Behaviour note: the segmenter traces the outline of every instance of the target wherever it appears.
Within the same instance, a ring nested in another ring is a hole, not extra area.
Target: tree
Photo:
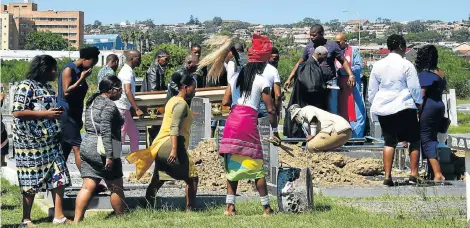
[[[451,38],[453,41],[460,42],[469,42],[470,40],[470,30],[466,29],[462,29],[452,32]]]
[[[170,37],[170,33],[165,32],[163,28],[159,28],[155,30],[152,30],[150,38],[150,42],[154,45],[157,45],[165,43],[171,43],[172,41],[172,39]],[[150,49],[149,50],[150,52]]]
[[[98,28],[98,27],[102,26],[102,22],[98,21],[100,20],[95,20],[93,26],[94,28]]]
[[[324,24],[330,26],[331,30],[331,31],[340,32],[343,30],[342,25],[341,27],[341,22],[337,19],[333,19],[335,20],[332,20]]]
[[[411,33],[418,33],[426,31],[426,28],[424,23],[419,20],[415,20],[417,21],[412,21],[407,24],[406,26],[406,30]]]
[[[188,52],[185,47],[180,47],[174,44],[159,44],[161,45],[154,46],[151,52],[147,53],[142,56],[142,61],[141,66],[135,69],[135,72],[142,78],[145,74],[145,73],[149,67],[154,61],[154,57],[157,50],[162,49],[166,50],[170,56],[169,61],[166,72],[166,81],[168,82],[169,77],[180,67],[184,60]]]
[[[404,31],[404,25],[400,23],[396,22],[392,24],[391,25],[387,32],[386,33],[387,36],[393,34],[402,34]],[[383,20],[385,20],[384,18]]]
[[[29,33],[26,37],[26,41],[24,47],[24,49],[29,50],[51,50],[56,51],[63,50],[67,50],[68,46],[69,46],[68,42],[59,34],[53,33],[48,31],[44,32],[40,31],[36,31]]]
[[[195,24],[195,20],[193,15],[191,15],[188,23],[186,24],[190,25],[194,25]]]
[[[470,64],[463,58],[457,55],[449,49],[446,49],[438,47],[439,55],[439,62],[438,66],[445,72],[447,81],[447,88],[455,89],[457,97],[462,98],[466,98],[470,96]]]
[[[223,21],[221,17],[214,17],[212,21],[215,26],[221,26]]]
[[[150,51],[150,39],[151,35],[149,30],[148,30],[144,32],[143,35],[143,39],[145,40],[145,44],[146,48],[145,49],[146,51]]]
[[[128,46],[130,38],[130,34],[128,30],[124,30],[123,32],[122,30],[121,37],[122,41],[123,39],[124,45],[124,49],[127,50],[128,50]]]
[[[307,17],[302,20],[303,21],[298,22],[293,26],[298,27],[310,27],[314,25],[315,24],[320,24],[321,22],[320,20],[308,17]]]
[[[405,36],[405,39],[409,42],[429,42],[433,43],[434,42],[438,42],[443,40],[443,35],[442,35],[436,31],[423,31],[425,32],[415,33],[410,33]]]
[[[201,23],[198,18],[195,18],[195,25],[200,25]]]

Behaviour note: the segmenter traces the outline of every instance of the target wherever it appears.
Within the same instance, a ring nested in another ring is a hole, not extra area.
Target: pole
[[[359,53],[361,49],[361,26],[362,22],[359,15],[359,12],[356,12],[357,15],[359,19],[359,23],[358,30],[359,31],[358,33],[359,39],[358,37],[359,49]]]

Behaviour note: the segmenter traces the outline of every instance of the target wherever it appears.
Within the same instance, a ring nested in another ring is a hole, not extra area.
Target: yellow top
[[[137,151],[130,154],[126,157],[127,161],[132,164],[136,164],[136,173],[137,179],[140,179],[151,166],[155,159],[159,150],[164,143],[168,140],[170,140],[172,135],[179,135],[185,137],[185,147],[187,151],[190,135],[190,130],[193,120],[193,115],[189,107],[186,102],[183,98],[178,96],[173,96],[167,103],[165,107],[165,111],[160,131],[150,147],[146,149]],[[175,109],[174,109],[176,105],[180,104],[181,101],[185,104],[186,110],[187,115],[180,121],[173,121],[173,116]],[[179,132],[174,132],[175,127],[171,124],[175,122],[179,122]]]

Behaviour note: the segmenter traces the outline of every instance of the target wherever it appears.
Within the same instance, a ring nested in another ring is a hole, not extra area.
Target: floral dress
[[[15,150],[15,155],[19,184],[23,194],[33,194],[46,189],[53,189],[58,187],[70,185],[70,176],[65,163],[60,143],[60,127],[57,119],[43,119],[25,120],[14,117],[12,131]],[[45,111],[56,107],[56,96],[54,90],[51,85],[42,83],[29,79],[20,83],[14,96],[13,103],[13,112],[29,110],[36,111]]]

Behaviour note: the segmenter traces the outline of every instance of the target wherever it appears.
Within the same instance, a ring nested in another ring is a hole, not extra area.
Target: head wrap
[[[248,51],[248,54],[249,62],[267,62],[270,58],[272,48],[272,44],[268,37],[259,35],[255,33],[252,37],[252,45]]]

